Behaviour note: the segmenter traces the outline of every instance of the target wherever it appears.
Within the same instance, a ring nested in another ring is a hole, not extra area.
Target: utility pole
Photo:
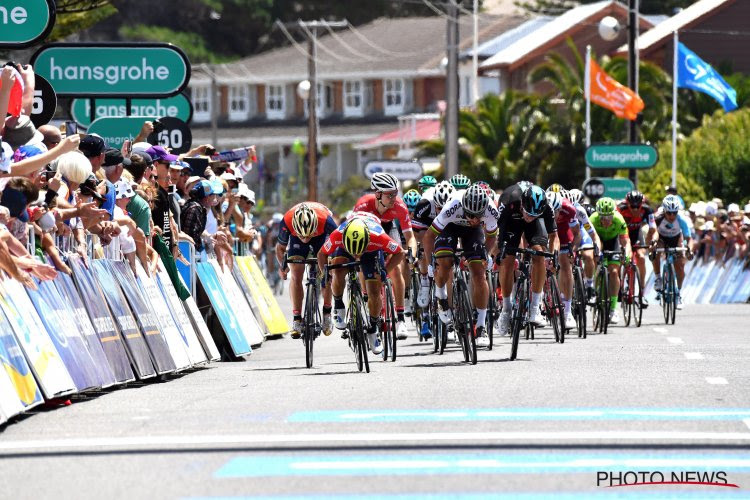
[[[447,60],[446,91],[445,146],[445,161],[446,179],[458,173],[458,113],[459,109],[458,60],[459,31],[458,18],[458,6],[455,0],[449,0],[447,7],[447,21],[446,42]]]
[[[639,5],[639,0],[629,0],[628,39],[628,87],[637,93],[638,91],[638,76],[639,62],[638,53],[636,49],[639,31],[638,19]],[[632,145],[638,142],[637,121],[633,120],[628,122],[629,128],[629,141]],[[637,169],[629,169],[629,178],[637,188]]]
[[[318,141],[318,123],[316,107],[317,103],[317,71],[316,67],[317,53],[317,40],[318,30],[322,28],[345,28],[349,24],[345,21],[331,22],[327,21],[299,21],[292,23],[287,23],[283,26],[288,28],[301,29],[308,39],[308,80],[311,84],[307,100],[308,112],[308,139],[307,143],[308,151],[308,200],[317,202],[318,194],[318,165],[317,161]]]

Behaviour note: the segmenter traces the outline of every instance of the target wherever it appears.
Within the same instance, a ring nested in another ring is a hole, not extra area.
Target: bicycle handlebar
[[[526,248],[509,247],[505,247],[502,253],[503,258],[507,252],[512,252],[530,255],[533,256],[541,256],[547,258],[554,258],[555,254],[553,253]]]
[[[317,259],[292,260],[287,260],[286,256],[285,259],[285,264],[303,264],[307,265],[312,264],[316,264],[318,263]]]
[[[351,261],[353,262],[349,262],[338,264],[331,264],[326,266],[326,271],[330,270],[344,268],[346,269],[359,267],[361,265],[360,261]]]

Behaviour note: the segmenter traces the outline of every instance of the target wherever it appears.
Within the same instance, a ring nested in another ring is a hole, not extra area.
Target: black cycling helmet
[[[633,190],[628,192],[625,199],[628,204],[632,206],[641,206],[643,202],[644,197],[643,193],[637,190]]]

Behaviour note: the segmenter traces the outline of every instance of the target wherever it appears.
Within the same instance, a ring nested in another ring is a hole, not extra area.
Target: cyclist
[[[452,321],[452,313],[448,299],[448,286],[453,280],[453,257],[459,238],[471,273],[472,300],[477,312],[475,331],[478,346],[486,346],[490,343],[486,331],[486,314],[489,297],[489,289],[485,274],[486,252],[492,253],[496,243],[498,211],[484,188],[475,184],[462,192],[456,192],[444,206],[433,221],[423,239],[424,255],[432,256],[434,251],[436,259],[435,275],[435,293],[439,303],[439,318],[444,323],[450,325]]]
[[[333,265],[359,259],[365,280],[365,287],[368,294],[368,309],[370,317],[368,335],[369,342],[373,353],[379,355],[382,351],[382,346],[377,336],[382,307],[381,292],[381,281],[384,277],[376,273],[376,262],[380,262],[381,268],[387,273],[392,273],[404,259],[404,251],[397,241],[390,237],[373,214],[355,212],[335,230],[330,235],[318,254],[319,267],[323,273],[328,256],[333,256]],[[345,330],[345,307],[343,300],[346,269],[335,269],[333,273],[331,288],[333,293],[336,325],[338,329]],[[385,253],[390,254],[386,263]]]
[[[286,281],[290,268],[281,269],[281,263],[286,252],[289,262],[300,261],[308,258],[309,254],[317,255],[329,235],[337,228],[331,212],[326,206],[316,202],[304,202],[296,205],[287,211],[280,223],[279,232],[275,248],[276,259],[279,264],[279,275]],[[304,265],[292,265],[291,270],[291,280],[289,289],[293,312],[293,319],[292,338],[296,339],[300,338],[303,327],[301,312],[303,297],[303,285]],[[327,337],[331,332],[331,293],[330,286],[326,286],[323,290],[323,332]]]
[[[644,196],[639,190],[634,190],[627,193],[624,201],[616,207],[627,223],[631,246],[635,245],[644,246],[646,241],[651,242],[656,231],[655,219],[653,210],[648,205],[644,203]],[[640,277],[641,283],[645,284],[646,274],[646,268],[645,264],[646,250],[644,247],[636,250],[638,257],[637,265]],[[641,230],[644,224],[648,225],[648,233],[644,239],[643,233]],[[649,304],[644,296],[642,301],[644,308]]]
[[[615,252],[624,251],[624,261],[629,263],[632,253],[626,221],[616,209],[615,201],[609,197],[603,197],[596,202],[596,211],[590,216],[590,221],[602,241],[602,250]],[[620,270],[622,257],[606,260],[609,273],[610,315],[610,323],[615,324],[619,323],[619,313],[617,308],[620,285]]]
[[[435,187],[437,184],[436,178],[430,175],[426,175],[419,179],[418,184],[418,190],[420,194],[424,194],[428,190]]]
[[[561,196],[560,192],[547,191],[546,195],[548,204],[555,215],[556,224],[558,229],[557,233],[560,243],[560,269],[558,275],[561,298],[564,306],[564,324],[568,327],[572,327],[575,322],[571,310],[571,304],[574,286],[572,261],[570,252],[572,244],[580,238],[580,227],[576,209],[568,199]]]
[[[681,208],[680,201],[676,196],[670,194],[664,198],[660,209],[656,215],[655,221],[658,238],[650,241],[650,247],[670,248],[689,247],[690,237],[690,230],[684,217],[678,213]],[[685,260],[684,255],[676,255],[674,265],[679,290],[681,289],[685,274],[684,270]],[[653,265],[655,277],[654,289],[658,292],[662,290],[662,283],[660,263],[661,254],[656,253]],[[682,309],[682,298],[678,297],[678,308]]]
[[[528,245],[536,251],[559,250],[559,244],[554,214],[548,204],[544,189],[532,184],[524,190],[520,184],[514,184],[505,189],[500,197],[501,204],[498,224],[500,243],[506,247],[518,247],[523,234]],[[502,312],[500,316],[500,335],[507,335],[510,326],[511,296],[515,280],[515,252],[507,251],[500,265],[500,279],[503,302]],[[537,326],[543,326],[540,308],[546,273],[544,258],[540,256],[532,256],[531,287],[532,291],[530,316],[529,321]]]
[[[422,199],[422,195],[415,189],[411,189],[404,194],[403,200],[408,210],[410,218],[413,220],[414,212],[418,203]]]
[[[413,255],[417,255],[417,243],[412,230],[411,220],[406,205],[398,196],[399,182],[397,178],[391,174],[378,172],[374,174],[371,180],[371,189],[375,192],[362,196],[355,205],[354,212],[358,211],[370,213],[378,217],[383,228],[394,241],[400,242],[401,246],[410,248]],[[405,340],[408,336],[404,317],[405,305],[405,284],[408,280],[409,272],[408,266],[404,264],[390,273],[393,286],[396,305],[397,319],[396,333],[399,340]]]
[[[456,191],[468,189],[471,184],[471,180],[467,176],[463,174],[455,174],[450,178],[450,182]]]
[[[589,298],[593,296],[593,279],[596,268],[594,254],[594,247],[601,248],[601,242],[596,232],[590,223],[589,216],[594,210],[589,211],[582,203],[583,193],[577,189],[567,190],[567,197],[576,209],[579,224],[584,230],[579,232],[581,238],[577,243],[578,248],[581,253],[583,264],[584,283],[587,290],[587,294]]]

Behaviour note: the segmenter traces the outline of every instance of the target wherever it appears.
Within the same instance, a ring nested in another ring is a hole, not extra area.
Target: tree
[[[530,12],[551,15],[559,15],[579,4],[584,4],[593,3],[600,0],[517,0],[514,4]],[[676,9],[687,7],[698,0],[641,0],[640,5],[640,12],[643,14],[658,14],[673,15]],[[621,0],[626,4],[628,0]]]

